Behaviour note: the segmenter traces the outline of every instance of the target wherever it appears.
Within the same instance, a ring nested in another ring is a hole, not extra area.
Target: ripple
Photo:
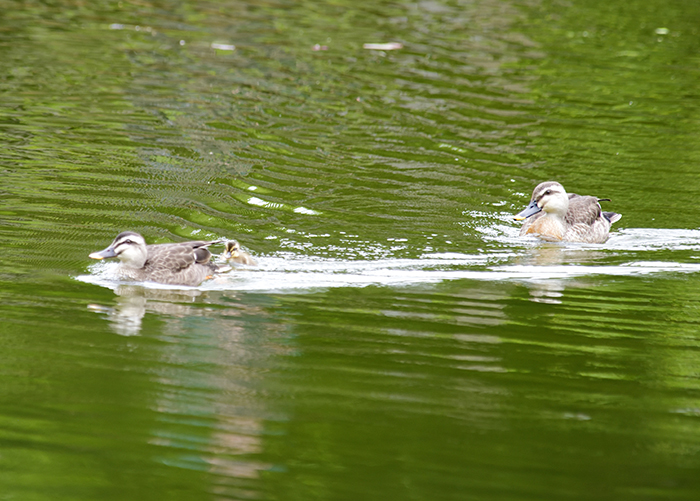
[[[539,282],[543,281],[569,279],[587,276],[639,276],[662,273],[700,273],[700,263],[685,263],[654,261],[636,261],[613,265],[530,265],[508,264],[500,266],[487,266],[490,261],[508,258],[508,253],[500,256],[470,255],[452,253],[427,255],[420,259],[385,259],[373,261],[347,261],[335,259],[301,257],[290,254],[286,255],[260,258],[260,265],[255,268],[236,270],[216,277],[195,288],[199,290],[274,292],[335,287],[362,287],[371,285],[394,286],[435,283],[452,280]],[[77,275],[76,280],[113,289],[121,284],[116,275],[117,263],[96,263],[90,266],[91,275]],[[179,289],[183,287],[144,282],[143,287],[161,289]]]

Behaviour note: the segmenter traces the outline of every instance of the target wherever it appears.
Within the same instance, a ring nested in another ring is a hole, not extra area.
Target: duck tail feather
[[[622,215],[617,213],[611,212],[602,212],[603,216],[612,224],[620,220],[622,216]]]

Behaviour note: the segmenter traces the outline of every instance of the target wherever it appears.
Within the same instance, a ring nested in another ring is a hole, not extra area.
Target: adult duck
[[[91,253],[88,257],[99,260],[116,257],[120,260],[119,273],[122,278],[138,281],[148,281],[173,285],[197,286],[206,279],[212,277],[220,268],[210,261],[212,255],[207,247],[221,241],[190,241],[175,243],[147,245],[143,236],[134,232],[126,231],[119,234],[108,247],[103,250]]]
[[[601,201],[610,201],[592,196],[582,196],[572,193],[568,194],[560,183],[552,181],[548,181],[540,184],[534,189],[530,204],[522,211],[515,216],[515,220],[524,221],[520,232],[521,236],[529,234],[533,234],[547,241],[561,241],[591,243],[604,243],[608,238],[611,225],[620,219],[622,215],[612,212],[603,212],[599,203]]]

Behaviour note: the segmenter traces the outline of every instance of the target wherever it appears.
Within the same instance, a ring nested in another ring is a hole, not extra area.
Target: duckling
[[[519,235],[534,234],[545,240],[591,243],[604,243],[608,238],[611,225],[621,219],[622,215],[612,212],[603,212],[599,202],[610,200],[589,196],[581,196],[573,193],[568,194],[560,183],[552,181],[540,183],[534,190],[530,204],[513,218],[524,222]]]
[[[207,247],[221,241],[191,241],[176,243],[146,245],[145,239],[139,234],[131,231],[126,231],[119,234],[106,249],[91,253],[88,257],[99,260],[116,257],[120,260],[119,273],[123,278],[138,281],[149,281],[164,284],[192,286],[196,286],[206,279],[211,277],[220,269],[217,265],[210,262],[211,254]]]
[[[253,259],[251,255],[241,249],[240,245],[236,240],[225,241],[225,250],[222,256],[226,261],[252,266],[257,266],[257,262]]]

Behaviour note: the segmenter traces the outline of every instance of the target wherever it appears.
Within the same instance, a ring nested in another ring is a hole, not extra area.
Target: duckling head
[[[94,252],[89,255],[90,258],[101,260],[107,258],[117,257],[123,265],[136,268],[141,268],[145,265],[147,258],[147,247],[144,239],[140,234],[133,232],[127,231],[119,234],[107,248],[101,251]]]
[[[252,256],[245,251],[241,249],[240,245],[236,240],[225,241],[225,250],[221,257],[230,263],[234,263],[251,266],[257,266],[257,262],[252,257]]]
[[[540,212],[543,211],[549,214],[557,215],[562,218],[566,215],[569,205],[569,197],[562,185],[558,182],[548,181],[539,184],[534,190],[530,204],[522,211],[513,217],[514,219],[520,221]]]
[[[228,260],[237,258],[240,254],[240,244],[235,240],[230,240],[225,242],[225,250],[223,255],[224,259]]]

